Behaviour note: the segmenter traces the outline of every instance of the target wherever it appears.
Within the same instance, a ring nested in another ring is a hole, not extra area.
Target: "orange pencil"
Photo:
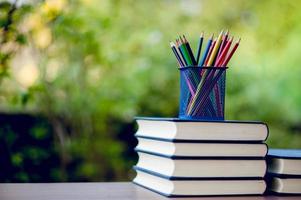
[[[205,62],[204,66],[207,66],[208,62],[214,47],[216,43],[216,39],[214,39],[213,43],[211,45],[207,56]]]

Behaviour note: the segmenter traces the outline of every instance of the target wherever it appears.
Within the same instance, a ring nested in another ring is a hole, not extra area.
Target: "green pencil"
[[[188,66],[192,66],[193,64],[192,60],[190,56],[187,48],[185,44],[184,45],[184,41],[180,36],[180,43],[179,47],[183,54],[185,58],[186,62]]]

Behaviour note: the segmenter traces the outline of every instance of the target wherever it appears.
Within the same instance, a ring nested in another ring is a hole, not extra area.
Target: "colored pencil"
[[[176,44],[175,42],[176,48],[177,54],[178,54],[183,64],[183,66],[186,66],[187,64],[184,58],[184,56],[182,52],[180,51],[179,46],[179,42],[177,38],[176,40]]]
[[[187,49],[193,65],[195,65],[193,66],[197,65],[196,61],[193,54],[192,50],[188,41],[185,36],[184,34],[183,36],[183,40],[185,45]]]
[[[184,55],[183,51],[180,49],[180,40],[177,39],[176,42],[177,49],[180,53],[183,63],[184,61],[185,66],[187,66],[187,62]]]
[[[170,45],[172,50],[176,57],[178,61],[179,66],[182,67],[184,66],[184,64],[181,59],[180,56],[177,51],[176,48],[175,44],[172,42],[170,42]]]
[[[210,57],[214,48],[216,43],[216,38],[211,45],[210,49],[206,58],[204,66],[209,66],[207,65]]]
[[[224,48],[229,39],[229,31],[227,30],[225,37],[225,43],[224,43],[222,48]]]
[[[180,68],[185,66],[181,59],[179,54],[178,53],[176,49],[176,45],[172,42],[170,42],[170,47],[171,45],[172,50],[174,53],[178,61],[178,65],[179,63]],[[184,76],[189,89],[191,94],[193,95],[195,94],[192,85],[189,80],[186,76],[186,73]]]
[[[206,49],[201,60],[200,61],[199,66],[201,66],[202,67],[205,63],[206,58],[210,49],[213,38],[214,35],[212,34],[207,43]]]
[[[220,46],[223,33],[223,30],[222,30],[218,37],[215,45],[213,49],[209,59],[207,65],[210,66],[213,64],[213,61],[217,53],[219,46]]]
[[[227,57],[221,65],[222,67],[226,67],[229,61],[238,47],[240,42],[240,38],[239,38],[235,45]]]
[[[225,47],[227,42],[228,34],[229,33],[227,29],[225,33],[223,36],[222,42],[219,49],[217,56],[218,58],[222,52],[224,47]]]
[[[193,64],[193,63],[190,56],[187,48],[185,44],[184,45],[184,41],[183,38],[179,37],[180,38],[179,42],[180,41],[179,49],[181,50],[183,54],[185,59],[188,66],[192,66]]]
[[[218,67],[222,65],[221,64],[225,58],[227,53],[228,53],[228,49],[229,50],[233,40],[233,36],[227,43],[221,54],[218,58],[215,65],[216,66]]]
[[[197,59],[196,62],[198,65],[200,57],[201,53],[202,45],[204,37],[204,33],[202,32],[200,36],[199,41],[198,47],[196,55],[197,55]]]

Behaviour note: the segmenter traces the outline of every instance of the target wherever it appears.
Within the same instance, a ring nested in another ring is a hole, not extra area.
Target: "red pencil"
[[[217,59],[215,65],[215,66],[219,67],[221,63],[222,63],[226,56],[229,50],[233,40],[233,36],[230,40],[229,39],[225,47],[218,58]]]
[[[217,58],[220,56],[226,44],[227,44],[228,30],[227,30],[225,34],[223,36],[222,42],[219,49],[217,56]]]
[[[229,61],[233,55],[239,45],[240,39],[241,38],[239,38],[232,50],[228,56],[224,61],[221,66],[226,67]]]

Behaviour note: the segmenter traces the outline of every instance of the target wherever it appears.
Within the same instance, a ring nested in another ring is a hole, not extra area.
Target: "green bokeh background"
[[[255,1],[241,0],[218,1],[214,0],[193,1],[149,0],[136,1],[132,0],[119,1],[115,0],[77,0],[52,3],[45,1],[18,6],[14,14],[12,23],[9,27],[7,38],[1,45],[1,66],[0,107],[3,112],[18,118],[20,112],[36,119],[28,129],[28,138],[35,138],[33,143],[18,143],[18,131],[9,131],[5,128],[1,129],[0,138],[10,158],[3,162],[7,168],[13,168],[14,172],[6,176],[0,177],[2,182],[75,181],[103,181],[131,180],[133,173],[130,167],[137,161],[132,149],[135,144],[133,135],[137,129],[132,117],[139,116],[175,117],[178,111],[179,79],[176,60],[169,46],[169,41],[173,40],[180,34],[185,34],[191,43],[192,49],[196,49],[199,35],[203,30],[207,39],[211,33],[217,34],[222,29],[228,29],[235,38],[241,37],[241,43],[229,66],[227,74],[226,103],[226,118],[234,120],[259,120],[268,123],[270,130],[270,135],[267,141],[269,147],[280,148],[301,148],[301,58],[300,54],[301,50],[301,2],[297,0],[276,1],[272,0]],[[23,84],[16,75],[27,59],[32,59],[38,75],[31,84]],[[7,21],[7,14],[11,7],[3,2],[1,9],[1,36]],[[42,166],[50,169],[37,174],[28,168]],[[32,57],[18,57],[24,49],[30,49]],[[50,147],[42,148],[36,143],[46,138]],[[2,47],[10,42],[19,48],[8,51]],[[54,165],[46,165],[44,161],[50,159]],[[21,60],[18,65],[14,64],[15,59]],[[24,167],[26,162],[30,163],[30,167]],[[29,151],[23,148],[34,148]]]

